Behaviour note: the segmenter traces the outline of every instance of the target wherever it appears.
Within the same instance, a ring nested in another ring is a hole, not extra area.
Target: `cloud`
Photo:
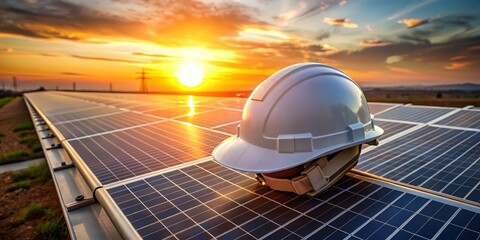
[[[450,62],[445,65],[444,68],[448,70],[455,70],[464,69],[473,64],[475,62]]]
[[[315,40],[320,41],[326,39],[330,37],[330,32],[322,32],[318,34],[315,38]]]
[[[480,50],[480,45],[475,45],[477,46],[473,46],[467,49],[470,51],[476,51]]]
[[[391,44],[390,42],[387,42],[379,40],[374,39],[372,40],[364,40],[360,42],[360,45],[365,46],[383,46]]]
[[[405,24],[409,28],[414,28],[422,25],[431,24],[436,25],[434,26],[444,28],[447,27],[462,27],[466,29],[472,29],[471,23],[476,17],[469,15],[448,15],[450,16],[435,17],[427,19],[404,19],[397,22],[401,24]]]
[[[51,53],[40,53],[37,55],[47,57],[59,57],[60,55],[61,54]]]
[[[113,62],[130,63],[143,63],[145,62],[130,60],[123,59],[109,58],[95,57],[87,56],[75,55],[71,55],[71,57],[82,59],[93,60],[106,61]]]
[[[283,32],[274,30],[261,28],[250,27],[242,30],[238,32],[239,36],[238,39],[243,39],[247,41],[262,42],[284,42],[289,41],[293,39],[293,37]]]
[[[292,19],[301,13],[307,6],[305,2],[301,1],[300,1],[297,6],[285,12],[275,16],[272,17],[275,19],[287,21]]]
[[[170,58],[175,59],[178,57],[170,56],[172,55],[160,54],[156,54],[140,52],[133,52],[130,54],[137,56],[153,57],[156,58]]]
[[[392,55],[394,56],[389,56],[387,57],[385,62],[388,64],[392,64],[398,62],[400,62],[403,58],[402,56],[396,55]]]
[[[329,24],[329,25],[338,26],[342,26],[348,28],[357,28],[358,26],[357,24],[353,23],[350,22],[348,18],[333,18],[325,17],[323,20],[323,22]]]
[[[428,20],[420,19],[404,19],[399,21],[398,22],[398,23],[403,24],[405,24],[408,28],[412,28],[425,24],[429,22]]]
[[[348,2],[344,0],[314,0],[312,1],[302,1],[297,5],[293,8],[273,17],[275,19],[282,20],[297,21],[311,17],[317,15],[326,11],[331,8],[345,5]]]
[[[390,66],[386,66],[387,69],[393,72],[395,72],[405,74],[416,74],[414,73],[416,72],[411,69],[407,68],[403,68]]]
[[[417,34],[413,33],[413,34],[400,35],[399,38],[408,42],[410,42],[416,44],[429,44],[431,43],[429,39],[427,37],[423,37],[419,36],[418,31]]]
[[[329,59],[338,63],[338,67],[347,69],[360,74],[364,70],[383,72],[388,69],[392,72],[402,72],[407,73],[406,68],[416,73],[414,78],[410,79],[411,83],[425,79],[431,81],[435,80],[441,82],[445,79],[461,82],[466,81],[475,81],[478,77],[476,72],[471,70],[467,71],[464,69],[480,69],[480,51],[470,51],[471,48],[477,46],[480,41],[480,36],[474,36],[460,40],[436,44],[416,44],[409,42],[393,42],[389,45],[366,48],[354,52],[344,51],[338,52],[328,56]],[[385,75],[384,77],[377,80],[382,81],[391,81],[388,79],[399,79],[403,75]],[[363,80],[376,78],[366,75],[362,75]],[[462,56],[460,61],[457,56]],[[463,70],[461,71],[453,71],[454,70]],[[446,69],[452,71],[444,71]],[[451,60],[452,58],[457,60]]]
[[[424,6],[434,2],[436,0],[425,0],[427,1],[416,2],[413,4],[407,6],[403,9],[395,13],[387,18],[387,20],[392,20],[410,13]]]
[[[119,7],[114,10],[98,10],[81,2],[76,3],[61,0],[57,1],[40,1],[36,4],[10,1],[0,4],[0,33],[42,39],[60,39],[72,41],[82,41],[92,43],[104,43],[103,39],[114,41],[129,39],[145,41],[167,45],[184,45],[209,47],[222,46],[221,38],[227,36],[235,36],[242,26],[249,25],[268,25],[251,16],[255,10],[244,5],[232,2],[214,3],[205,3],[200,1],[188,0],[180,2],[171,0],[161,1],[154,1],[144,0],[115,3],[120,4],[139,5],[139,7],[124,9]]]
[[[59,74],[70,76],[89,76],[86,74],[78,73],[74,72],[62,72]]]

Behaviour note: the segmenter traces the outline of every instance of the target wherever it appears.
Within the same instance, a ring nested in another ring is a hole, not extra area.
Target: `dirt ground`
[[[11,192],[7,192],[7,188],[13,181],[11,177],[12,172],[7,172],[0,175],[0,238],[5,240],[10,239],[34,239],[35,235],[35,226],[45,220],[45,217],[38,219],[28,221],[20,225],[16,224],[17,215],[32,202],[42,203],[48,208],[55,208],[60,210],[61,208],[53,182],[51,180],[45,183],[40,183],[33,186],[29,189],[21,189]]]
[[[6,135],[4,137],[0,137],[0,154],[16,150],[24,150],[29,151],[29,149],[26,145],[19,143],[19,138],[18,134],[12,131],[13,127],[18,124],[31,121],[28,111],[24,102],[23,98],[17,97],[0,109],[0,131]]]
[[[45,220],[45,216],[39,219],[29,220],[22,224],[15,223],[19,213],[32,202],[42,203],[47,208],[56,208],[61,214],[61,208],[56,190],[52,180],[42,183],[37,183],[33,185],[28,189],[19,189],[9,193],[7,189],[13,181],[11,176],[13,172],[7,172],[0,175],[0,239],[34,239],[37,225]],[[22,97],[17,97],[0,109],[0,130],[6,135],[0,138],[0,154],[6,152],[23,149],[29,151],[28,147],[18,142],[19,138],[17,134],[11,131],[16,124],[32,121]]]

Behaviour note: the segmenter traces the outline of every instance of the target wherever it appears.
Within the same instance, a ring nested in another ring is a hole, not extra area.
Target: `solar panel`
[[[116,114],[118,113],[122,113],[122,111],[116,108],[105,107],[103,106],[98,106],[98,107],[72,111],[64,112],[62,112],[58,114],[50,114],[47,118],[53,123],[60,123],[64,122],[73,121],[84,120],[84,119],[97,117]]]
[[[240,120],[242,112],[238,111],[222,109],[217,109],[215,110],[196,114],[179,118],[176,118],[176,120],[187,122],[200,126],[209,128],[234,122],[238,122]]]
[[[206,107],[192,107],[194,108],[187,106],[175,106],[177,107],[172,107],[168,108],[158,109],[151,111],[145,112],[151,115],[154,115],[165,118],[170,118],[183,116],[188,115],[192,115],[197,114],[202,112],[215,110],[214,108]]]
[[[313,198],[275,191],[260,186],[252,178],[209,161],[203,163],[112,188],[108,191],[123,213],[143,239],[160,239],[172,237],[180,239],[194,238],[243,239],[298,239],[302,238],[323,239],[341,239],[351,237],[357,239],[386,239],[431,238],[435,237],[448,238],[452,230],[461,239],[468,237],[479,238],[478,224],[472,219],[480,219],[480,214],[462,208],[423,197],[371,183],[351,177],[344,177],[340,182],[323,194]]]
[[[378,120],[375,120],[375,124],[382,128],[384,131],[383,135],[380,136],[378,140],[385,139],[399,133],[416,126],[418,125],[402,123],[394,122],[390,122]]]
[[[38,92],[36,93],[29,94],[29,98],[33,101],[35,106],[41,109],[41,111],[44,115],[48,116],[51,114],[58,114],[64,112],[70,112],[73,110],[77,111],[82,110],[97,108],[99,107],[99,104],[91,103],[53,93],[47,92]]]
[[[224,125],[221,125],[211,128],[217,131],[219,131],[233,135],[237,134],[238,132],[238,126],[240,122],[241,121],[238,121],[236,122]]]
[[[134,128],[123,131],[70,141],[69,142],[72,147],[91,170],[102,184],[106,184],[151,172],[209,156],[216,145],[226,137],[225,135],[209,131],[204,129],[175,122],[162,122],[139,128]]]
[[[227,108],[231,108],[235,109],[242,110],[247,99],[245,98],[228,98],[208,97],[197,97],[195,98],[201,100],[200,105],[215,107]]]
[[[429,189],[476,202],[480,202],[480,132],[459,130],[433,127],[425,127],[387,143],[379,146],[361,155],[358,164],[356,168],[366,172],[378,175],[390,179]]]
[[[402,106],[382,113],[375,117],[386,119],[406,121],[423,123],[427,123],[437,118],[454,110],[453,108],[428,107],[408,106]]]
[[[480,111],[474,110],[460,110],[452,115],[441,120],[434,124],[443,125],[460,127],[473,128],[480,129]]]
[[[61,124],[54,125],[66,139],[76,138],[111,131],[117,130],[130,127],[138,126],[143,124],[157,122],[162,120],[158,118],[131,112],[124,112],[118,114],[72,122],[68,122]]]
[[[368,104],[370,112],[370,113],[375,115],[388,109],[392,108],[396,106],[400,106],[399,104],[395,104],[381,103],[371,103],[369,102]]]

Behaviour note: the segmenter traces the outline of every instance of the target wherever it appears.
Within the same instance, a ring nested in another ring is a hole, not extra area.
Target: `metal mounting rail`
[[[374,179],[380,181],[389,183],[395,185],[410,189],[417,191],[422,192],[451,200],[452,201],[458,202],[474,207],[478,208],[480,207],[480,203],[472,201],[458,197],[443,193],[435,191],[425,188],[393,180],[369,173],[356,169],[352,169],[350,172],[358,175]]]

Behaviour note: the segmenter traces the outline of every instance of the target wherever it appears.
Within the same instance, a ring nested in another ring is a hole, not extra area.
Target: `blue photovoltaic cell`
[[[357,169],[381,176],[390,179],[448,194],[480,203],[480,132],[456,130],[443,128],[429,127],[425,127],[390,142],[383,144],[361,155],[357,167]]]
[[[121,210],[141,237],[145,239],[205,239],[209,238],[230,239],[299,239],[303,238],[320,239],[340,239],[351,237],[358,239],[407,239],[412,237],[420,239],[430,239],[437,235],[442,239],[448,239],[453,234],[461,239],[477,239],[480,235],[478,222],[480,214],[422,197],[370,183],[351,177],[345,177],[333,187],[324,193],[313,198],[275,191],[259,186],[256,181],[244,175],[210,161],[113,188],[108,191]]]
[[[402,123],[391,122],[376,120],[375,123],[377,125],[383,129],[385,131],[384,132],[380,137],[379,139],[385,139],[399,133],[416,126],[417,125]]]
[[[435,124],[443,125],[460,127],[473,128],[480,129],[480,111],[474,110],[459,110],[461,111],[455,113],[447,118],[443,119],[436,123]]]
[[[147,123],[151,123],[161,121],[161,119],[131,112],[125,112],[117,114],[90,119],[72,122],[54,125],[61,133],[65,138],[65,139],[69,139],[86,136],[125,128],[136,126]]]
[[[196,127],[174,122],[162,122],[139,128],[135,128],[78,140],[68,141],[102,184],[106,184],[162,169],[209,156],[216,145],[228,136],[213,132]]]
[[[452,108],[440,108],[428,107],[406,106],[401,106],[388,111],[382,113],[376,116],[378,118],[407,121],[413,122],[426,123],[431,121],[455,109]]]

